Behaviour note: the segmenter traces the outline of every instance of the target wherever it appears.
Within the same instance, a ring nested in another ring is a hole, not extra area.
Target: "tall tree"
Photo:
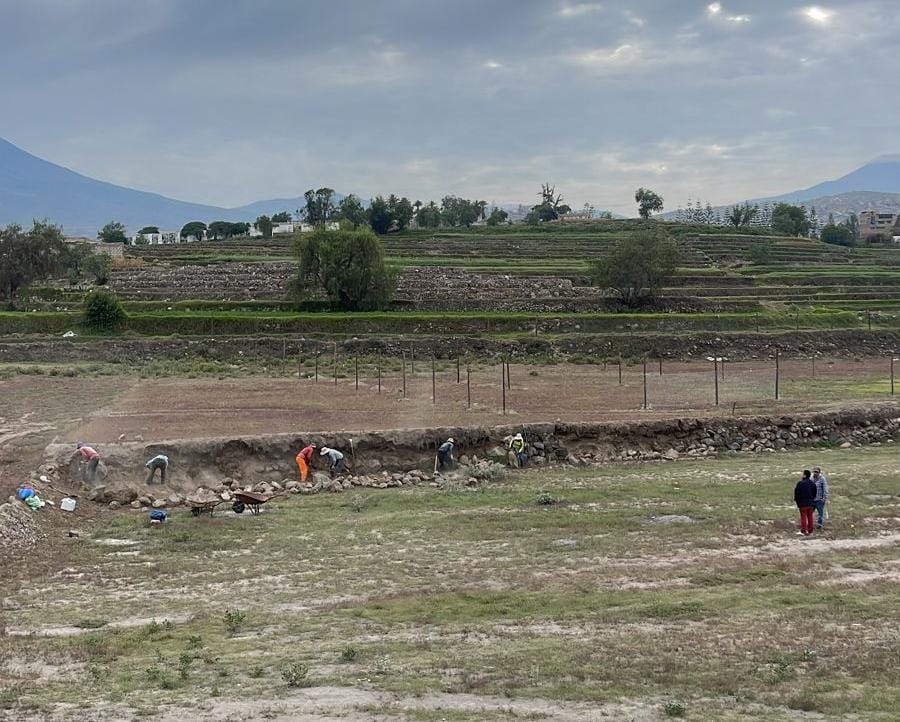
[[[323,225],[331,219],[336,210],[333,202],[334,190],[325,186],[316,190],[311,189],[306,191],[304,195],[305,201],[305,207],[302,212],[304,219],[311,224],[316,225]]]
[[[138,231],[138,235],[153,234],[159,234],[160,232],[159,227],[155,226],[146,226]]]
[[[393,215],[399,229],[402,230],[408,227],[415,213],[415,210],[411,202],[405,196],[397,201],[392,210]]]
[[[349,311],[361,311],[384,309],[389,305],[395,287],[394,274],[386,267],[381,241],[370,229],[328,231],[320,229],[313,233],[300,235],[295,242],[299,262],[296,290],[302,298],[322,289],[336,308]]]
[[[354,229],[365,225],[368,219],[366,210],[357,196],[353,194],[349,194],[340,201],[338,209],[338,216],[343,220],[351,224]]]
[[[369,224],[374,231],[379,234],[386,234],[390,229],[394,222],[394,218],[388,202],[381,196],[377,196],[370,204],[368,211],[368,218]]]
[[[111,221],[103,226],[97,234],[97,239],[102,242],[107,243],[127,243],[126,228],[121,222]]]
[[[509,214],[504,210],[497,207],[493,207],[491,212],[486,221],[487,225],[492,227],[506,223]]]
[[[628,307],[637,307],[656,298],[665,281],[673,275],[679,259],[679,251],[670,237],[658,231],[643,231],[618,243],[611,253],[592,263],[592,278],[596,285],[613,291]]]
[[[553,221],[571,212],[571,208],[567,205],[563,203],[563,198],[562,194],[556,192],[556,188],[549,183],[543,183],[540,194],[541,198],[541,203],[532,207],[532,213],[531,217],[533,221]]]
[[[9,302],[13,302],[18,291],[31,283],[48,277],[58,269],[65,248],[61,228],[46,222],[34,221],[32,229],[26,232],[19,226],[14,224],[0,230],[0,297]]]
[[[804,237],[808,235],[810,230],[810,222],[805,208],[785,203],[778,203],[772,211],[772,217],[771,226],[773,231],[780,234],[788,236],[800,236]]]
[[[260,215],[256,220],[254,227],[261,232],[264,238],[270,238],[272,235],[273,223],[273,219],[268,217],[267,215]]]
[[[663,198],[652,190],[641,187],[635,193],[635,200],[638,204],[638,209],[640,217],[644,219],[649,219],[652,213],[662,211],[664,206],[663,203]]]
[[[292,221],[292,216],[290,212],[286,211],[282,211],[272,215],[271,220],[273,224],[278,223],[287,223]]]
[[[441,223],[441,210],[433,200],[426,205],[422,206],[418,211],[416,215],[416,221],[418,226],[422,228],[438,228]]]
[[[207,226],[204,222],[196,221],[185,223],[180,232],[180,237],[184,240],[191,236],[195,237],[198,240],[202,240],[207,230]]]

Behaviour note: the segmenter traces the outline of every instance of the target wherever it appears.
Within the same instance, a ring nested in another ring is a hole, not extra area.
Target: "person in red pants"
[[[800,513],[800,534],[804,535],[808,535],[812,534],[814,526],[814,517],[815,501],[817,493],[816,484],[811,478],[811,472],[808,470],[804,470],[802,479],[796,484],[794,492],[794,498]]]

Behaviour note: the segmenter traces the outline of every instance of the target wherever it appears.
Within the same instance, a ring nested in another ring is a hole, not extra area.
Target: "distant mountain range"
[[[818,216],[823,223],[831,213],[837,222],[846,219],[850,214],[868,210],[900,211],[900,155],[884,155],[837,179],[816,184],[808,188],[775,196],[752,199],[748,201],[751,205],[768,203],[772,205],[781,202],[803,204],[809,208],[815,207]],[[724,212],[733,206],[745,202],[739,201],[733,204],[713,207],[714,211]],[[669,211],[660,216],[667,219],[674,218],[677,211]]]
[[[90,178],[32,155],[0,138],[0,227],[13,222],[28,226],[33,219],[47,219],[62,226],[67,235],[94,236],[99,228],[111,220],[121,221],[133,232],[144,226],[153,225],[166,230],[178,230],[188,221],[253,221],[260,215],[294,210],[305,204],[303,197],[264,200],[235,208],[225,208],[176,200],[158,194],[131,189]]]
[[[188,221],[253,221],[260,215],[294,210],[305,204],[302,197],[263,200],[235,208],[225,208],[176,200],[157,194],[127,188],[91,178],[37,157],[0,138],[0,226],[13,222],[28,225],[34,219],[46,218],[63,226],[66,234],[92,236],[108,221],[116,220],[125,224],[132,232],[146,225],[158,226],[165,230],[178,230]],[[823,182],[802,190],[749,201],[758,204],[783,202],[802,203],[816,208],[818,216],[824,221],[830,212],[839,221],[854,213],[869,209],[899,211],[900,207],[900,155],[881,157],[835,180]],[[520,211],[520,206],[503,205],[515,217]],[[673,218],[676,212],[668,211],[662,218]],[[724,210],[731,206],[720,206],[717,210]]]

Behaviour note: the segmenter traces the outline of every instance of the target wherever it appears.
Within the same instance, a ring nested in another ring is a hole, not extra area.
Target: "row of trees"
[[[20,290],[34,282],[55,276],[67,276],[73,285],[84,279],[90,279],[99,286],[107,282],[112,259],[106,254],[95,254],[87,244],[65,244],[61,227],[43,221],[35,221],[31,229],[26,230],[14,223],[0,230],[0,299],[13,305]]]

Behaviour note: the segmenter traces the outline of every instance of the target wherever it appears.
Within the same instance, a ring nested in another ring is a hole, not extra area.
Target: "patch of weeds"
[[[74,626],[85,629],[95,629],[103,627],[107,625],[109,621],[102,619],[90,618],[86,618],[75,623]]]
[[[347,645],[349,646],[344,647],[340,655],[340,661],[345,663],[349,663],[355,661],[358,655],[357,649],[351,645]]]
[[[683,718],[686,714],[686,708],[681,703],[675,702],[669,702],[664,705],[663,710],[667,717],[678,718]]]
[[[262,665],[258,665],[251,668],[248,673],[251,678],[262,678],[265,674],[265,669]]]
[[[209,650],[205,650],[199,657],[205,664],[210,665],[216,664],[218,662],[218,658],[213,656]]]
[[[233,635],[246,623],[246,615],[243,611],[235,609],[227,609],[223,616],[223,622],[228,633]]]
[[[179,674],[182,680],[186,680],[188,678],[194,659],[193,655],[186,653],[182,653],[179,657],[177,668],[178,668]]]
[[[157,665],[153,665],[146,669],[144,675],[148,682],[158,686],[162,689],[170,690],[176,687],[175,681]]]
[[[538,371],[536,370],[532,370],[528,372],[528,375],[533,377],[537,377],[540,375]]]
[[[99,685],[103,683],[108,679],[110,671],[108,667],[95,664],[90,664],[87,668],[88,673],[95,685]]]
[[[789,657],[783,656],[776,660],[771,669],[769,675],[769,682],[773,684],[781,683],[790,679],[794,676],[795,672],[793,661]]]
[[[560,500],[558,498],[547,492],[541,491],[537,496],[535,500],[535,504],[542,506],[548,506],[558,504]]]
[[[10,709],[16,705],[18,700],[18,696],[14,690],[0,690],[0,709]]]
[[[187,639],[187,649],[198,649],[203,646],[202,637],[199,635],[189,635]]]
[[[161,625],[154,619],[149,623],[145,626],[145,632],[147,636],[153,636],[161,632]]]
[[[368,500],[363,494],[356,494],[352,495],[349,501],[351,507],[356,513],[360,513],[366,508]]]
[[[210,692],[210,696],[213,697],[219,697],[221,696],[221,692],[218,686],[214,686],[211,690]]]
[[[310,684],[308,679],[309,667],[302,663],[295,662],[285,667],[282,671],[282,678],[289,687],[304,687]]]
[[[375,660],[373,669],[373,673],[378,676],[387,676],[390,672],[390,659],[388,655],[380,655]]]

